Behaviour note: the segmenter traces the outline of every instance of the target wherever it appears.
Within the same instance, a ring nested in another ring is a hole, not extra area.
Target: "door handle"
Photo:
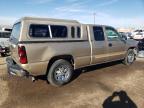
[[[109,43],[109,47],[112,47],[113,46],[112,43]]]

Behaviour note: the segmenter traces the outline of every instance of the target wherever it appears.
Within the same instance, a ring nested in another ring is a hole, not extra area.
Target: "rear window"
[[[67,27],[66,26],[56,25],[51,25],[51,30],[53,39],[54,38],[66,38],[67,36]]]
[[[20,35],[21,23],[17,23],[15,24],[14,24],[11,35],[12,38],[18,39]]]
[[[48,25],[37,25],[34,24],[30,25],[29,35],[32,37],[36,37],[39,38],[37,37],[42,38],[47,38],[48,37],[49,39],[50,35]]]

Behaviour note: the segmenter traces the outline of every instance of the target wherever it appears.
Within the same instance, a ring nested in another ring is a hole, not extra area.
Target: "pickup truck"
[[[82,24],[77,21],[73,20],[52,19],[48,18],[40,18],[24,17],[16,22],[13,27],[12,33],[10,39],[11,44],[10,47],[11,52],[11,56],[6,59],[7,62],[8,72],[13,75],[22,76],[31,76],[33,80],[37,75],[45,75],[48,82],[54,86],[61,86],[68,83],[71,79],[75,69],[97,64],[106,63],[118,60],[120,60],[127,65],[131,65],[135,61],[137,45],[128,42],[124,39],[122,37],[113,27],[109,26],[102,25]]]

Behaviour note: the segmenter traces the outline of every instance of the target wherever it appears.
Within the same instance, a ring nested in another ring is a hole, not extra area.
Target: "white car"
[[[144,33],[138,33],[132,37],[135,39],[138,40],[144,39]]]
[[[132,35],[133,39],[138,40],[144,39],[144,30],[134,30],[136,31],[132,32]]]
[[[8,52],[9,54],[9,46],[10,44],[9,39],[11,32],[10,31],[6,31],[0,30],[0,52],[1,56],[5,56]]]

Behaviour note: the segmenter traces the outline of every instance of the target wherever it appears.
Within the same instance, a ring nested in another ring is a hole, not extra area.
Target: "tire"
[[[5,53],[1,53],[1,57],[5,57],[7,55]]]
[[[127,52],[126,56],[123,61],[124,64],[129,66],[129,65],[133,64],[134,60],[135,62],[136,56],[135,51],[133,49],[129,49]]]
[[[71,64],[67,61],[62,59],[55,61],[51,66],[47,75],[47,79],[50,84],[57,87],[61,86],[68,83],[71,79],[73,74],[73,68]],[[67,72],[64,72],[65,71]]]

